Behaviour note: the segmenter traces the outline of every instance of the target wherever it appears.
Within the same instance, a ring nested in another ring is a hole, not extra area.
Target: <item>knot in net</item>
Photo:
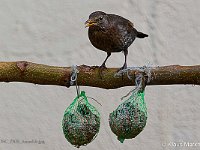
[[[111,113],[110,112],[109,119],[109,124],[112,131],[118,138],[118,140],[122,143],[123,143],[125,139],[131,139],[136,137],[144,128],[146,124],[147,118],[147,111],[146,104],[144,100],[144,91],[140,86],[143,81],[142,78],[140,78],[140,75],[136,80],[137,83],[139,78],[140,79],[140,83],[138,84],[139,83],[135,84],[138,86],[133,90],[131,91],[131,95],[121,104],[117,107],[118,108]]]
[[[65,111],[62,123],[63,131],[65,137],[70,143],[78,148],[82,145],[86,145],[92,141],[95,138],[99,131],[100,125],[100,115],[96,108],[89,103],[86,96],[84,91],[81,91],[81,94],[77,96],[67,109]]]

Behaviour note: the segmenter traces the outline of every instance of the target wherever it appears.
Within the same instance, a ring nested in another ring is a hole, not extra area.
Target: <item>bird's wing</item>
[[[114,25],[114,24],[117,25],[125,26],[132,29],[133,27],[134,29],[134,24],[132,22],[125,18],[118,15],[112,14],[107,14],[109,15],[110,23]]]
[[[112,14],[109,18],[110,18],[110,25],[112,29],[113,30],[109,30],[114,32],[116,37],[117,37],[116,40],[118,39],[119,40],[120,38],[120,41],[117,42],[120,43],[121,47],[127,48],[128,47],[129,47],[134,40],[135,39],[135,35],[134,24],[127,19],[124,18],[120,16]]]
[[[132,22],[128,21],[127,24],[127,29],[131,31],[130,32],[133,30],[134,26],[134,24]]]

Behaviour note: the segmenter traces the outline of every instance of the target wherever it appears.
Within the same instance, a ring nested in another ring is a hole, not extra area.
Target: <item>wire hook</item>
[[[77,65],[73,65],[72,67],[72,71],[70,81],[70,85],[74,85],[75,83],[77,95],[79,98],[80,92],[80,88],[77,83],[77,78],[79,71],[77,68]]]

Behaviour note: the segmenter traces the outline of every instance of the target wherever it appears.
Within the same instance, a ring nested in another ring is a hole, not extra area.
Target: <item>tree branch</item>
[[[63,86],[70,87],[70,80],[72,68],[70,67],[61,67],[51,66],[39,64],[23,61],[19,61],[17,62],[0,62],[0,82],[25,82],[44,85],[58,85]],[[103,75],[102,80],[99,76],[99,70],[97,66],[90,66],[83,65],[76,67],[79,71],[77,81],[78,85],[96,87],[108,89],[112,89],[121,87],[126,86],[132,86],[135,84],[134,80],[137,73],[141,72],[140,70],[136,69],[129,71],[129,75],[133,77],[130,80],[125,74],[122,79],[122,77],[114,77],[118,69],[119,68],[110,68],[103,71]],[[170,65],[172,66],[154,67],[149,68],[151,76],[151,78],[147,85],[161,85],[182,84],[187,84],[200,85],[200,65],[194,66],[188,66]],[[145,74],[146,80],[147,82],[147,74]]]

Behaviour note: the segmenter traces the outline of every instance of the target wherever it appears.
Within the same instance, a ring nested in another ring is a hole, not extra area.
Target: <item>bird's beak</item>
[[[96,22],[90,19],[88,19],[85,23],[85,27],[89,27],[97,24]]]

